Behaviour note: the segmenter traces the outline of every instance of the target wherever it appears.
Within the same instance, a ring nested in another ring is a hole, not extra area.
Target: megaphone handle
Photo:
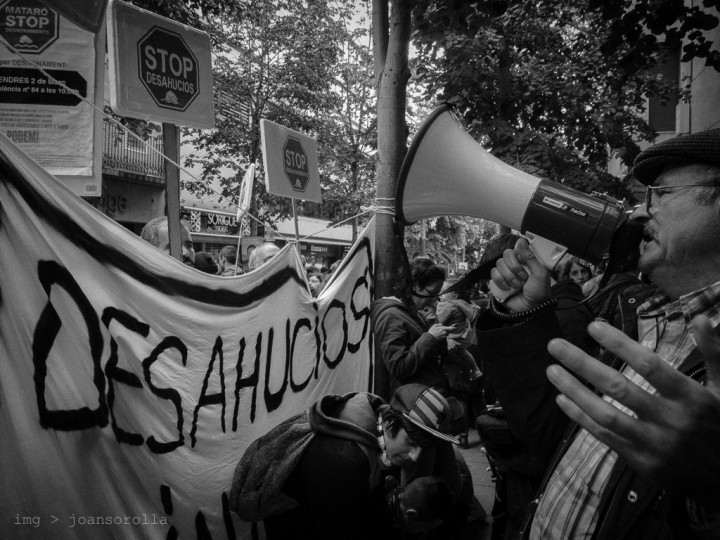
[[[532,251],[535,256],[548,270],[552,270],[567,252],[567,248],[531,232],[526,231],[525,235]],[[501,303],[521,290],[521,288],[513,288],[506,290],[501,290],[491,279],[488,286],[495,299]]]

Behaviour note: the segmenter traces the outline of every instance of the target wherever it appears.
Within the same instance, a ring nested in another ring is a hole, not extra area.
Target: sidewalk
[[[478,433],[475,429],[471,429],[469,435],[469,448],[465,449],[459,448],[472,474],[474,490],[474,494],[481,504],[487,515],[486,525],[480,529],[478,534],[478,528],[474,527],[474,534],[467,536],[467,540],[489,540],[490,536],[491,522],[490,514],[494,500],[494,493],[495,487],[488,469],[489,465],[486,456],[481,450]],[[462,540],[466,540],[464,536]]]

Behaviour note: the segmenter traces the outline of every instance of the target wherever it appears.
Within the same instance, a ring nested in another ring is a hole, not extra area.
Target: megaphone
[[[395,218],[406,225],[434,216],[458,215],[482,218],[519,231],[527,237],[536,256],[548,269],[552,269],[567,251],[596,265],[607,251],[624,213],[623,203],[610,197],[592,196],[552,181],[540,179],[506,164],[483,149],[466,131],[449,106],[444,104],[435,109],[422,124],[409,149],[401,168],[396,191]]]

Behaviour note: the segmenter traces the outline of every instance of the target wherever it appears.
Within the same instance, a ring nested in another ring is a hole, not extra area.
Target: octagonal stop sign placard
[[[292,136],[288,136],[283,147],[284,167],[284,171],[294,191],[304,192],[308,184],[309,179],[307,154],[305,152],[299,139]]]
[[[260,123],[264,165],[267,191],[272,194],[316,202],[321,202],[318,166],[317,145],[315,140],[298,132],[261,118]]]
[[[44,51],[59,38],[59,17],[56,12],[37,0],[7,0],[0,3],[0,36],[19,52],[28,54],[38,54]]]
[[[108,43],[110,104],[114,112],[119,115],[165,122],[183,126],[205,129],[214,127],[214,108],[212,62],[209,34],[152,13],[120,0],[110,0],[108,8]]]
[[[179,34],[155,25],[137,44],[138,58],[138,68],[141,81],[159,107],[182,111],[186,110],[199,93],[198,75],[199,71],[198,62],[191,50]]]

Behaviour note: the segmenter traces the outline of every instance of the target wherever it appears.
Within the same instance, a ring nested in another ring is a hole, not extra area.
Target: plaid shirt
[[[581,430],[578,434],[554,471],[536,510],[530,533],[531,540],[546,539],[591,538],[598,522],[598,506],[617,457],[616,453],[585,430]],[[710,317],[713,327],[720,323],[720,282],[684,296],[674,302],[663,296],[653,297],[638,308],[638,334],[640,343],[654,351],[665,361],[675,368],[682,371],[687,368],[684,361],[695,346],[693,331],[689,324],[696,315],[703,314]],[[650,393],[655,393],[655,389],[630,367],[626,366],[622,371],[630,380]],[[623,411],[635,415],[625,407],[606,396],[604,399]]]

